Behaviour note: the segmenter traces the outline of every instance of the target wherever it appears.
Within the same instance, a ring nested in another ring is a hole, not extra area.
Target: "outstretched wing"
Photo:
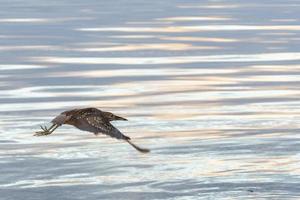
[[[127,121],[127,119],[116,115],[110,112],[108,112],[102,111],[96,108],[86,108],[82,109],[77,109],[73,111],[76,113],[72,115],[76,116],[80,116],[84,118],[86,116],[91,115],[89,114],[94,114],[98,116],[102,116],[104,118],[108,121],[122,120]]]
[[[110,121],[115,120],[127,120],[125,119],[117,116],[111,113],[107,112],[102,112],[102,111],[95,108],[86,108],[84,109],[78,109],[73,115],[77,123],[74,125],[78,128],[82,130],[92,132],[96,134],[101,133],[108,135],[114,138],[121,139],[125,140],[126,141],[133,147],[137,150],[143,153],[147,153],[151,151],[148,149],[142,148],[136,145],[130,141],[130,137],[124,135],[116,128],[110,123]],[[108,115],[113,117],[107,117]]]
[[[102,111],[96,108],[85,108],[83,109],[76,109],[76,110],[73,114],[72,112],[72,116],[76,118],[77,119],[83,119],[87,117],[87,116],[94,115],[102,116]]]
[[[116,128],[111,124],[104,118],[99,116],[89,115],[91,116],[87,116],[86,121],[89,125],[95,131],[93,131],[95,134],[100,133],[102,133],[110,136],[114,138],[121,139],[126,139],[124,140],[130,139],[130,138],[124,135]]]
[[[93,108],[88,108],[86,109],[82,109],[78,111],[78,113],[72,117],[75,117],[77,121],[76,127],[82,130],[92,132],[96,134],[101,133],[108,135],[114,138],[127,140],[131,138],[124,135],[116,128],[103,116],[101,111],[97,109]]]

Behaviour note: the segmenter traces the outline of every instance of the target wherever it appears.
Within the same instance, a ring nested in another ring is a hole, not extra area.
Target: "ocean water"
[[[295,0],[254,1],[190,0],[157,0],[75,1],[0,0],[0,200],[29,200],[126,199],[131,200],[174,199],[178,200],[207,199],[300,199],[300,137],[299,133],[300,107],[300,14],[300,2]],[[39,125],[48,125],[52,118],[67,109],[92,106],[123,116],[129,120],[114,123],[124,134],[130,136],[135,143],[153,150],[148,154],[140,154],[124,142],[78,130],[70,126],[63,126],[50,135],[43,137],[33,137],[34,132],[40,130]]]

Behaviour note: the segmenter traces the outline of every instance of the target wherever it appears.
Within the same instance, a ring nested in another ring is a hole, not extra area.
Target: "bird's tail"
[[[137,150],[142,153],[148,153],[151,151],[148,149],[139,147],[131,142],[130,139],[126,139],[127,142],[133,147]]]

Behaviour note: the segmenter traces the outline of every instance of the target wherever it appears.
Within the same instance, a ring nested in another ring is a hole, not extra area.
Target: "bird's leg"
[[[55,129],[59,127],[59,125],[55,124],[54,124],[48,129],[45,125],[45,127],[40,126],[43,131],[39,131],[35,133],[37,134],[34,134],[34,136],[42,136],[51,134]]]
[[[52,132],[54,132],[54,130],[58,128],[60,125],[56,124],[52,125],[48,130],[50,135]],[[53,126],[54,128],[51,130],[51,129]],[[56,126],[55,127],[55,125],[56,125]]]

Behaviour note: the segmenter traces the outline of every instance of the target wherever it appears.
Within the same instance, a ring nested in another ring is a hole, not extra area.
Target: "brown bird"
[[[100,133],[110,136],[114,138],[124,140],[137,150],[143,153],[147,153],[151,150],[139,147],[131,142],[129,137],[123,134],[109,122],[111,121],[120,120],[127,120],[127,119],[120,117],[109,112],[105,112],[100,110],[96,108],[84,108],[82,109],[74,109],[63,112],[52,120],[51,122],[53,125],[49,128],[45,127],[41,127],[43,131],[36,132],[35,136],[42,136],[50,134],[61,125],[66,124],[72,125],[81,130],[86,131],[93,132],[96,136]]]

